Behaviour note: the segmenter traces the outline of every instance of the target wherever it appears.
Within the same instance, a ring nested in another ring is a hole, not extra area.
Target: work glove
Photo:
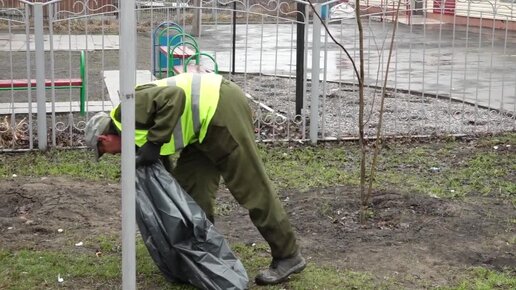
[[[151,165],[159,160],[161,144],[158,144],[148,141],[142,147],[141,146],[137,152],[136,161],[136,167],[145,166]]]

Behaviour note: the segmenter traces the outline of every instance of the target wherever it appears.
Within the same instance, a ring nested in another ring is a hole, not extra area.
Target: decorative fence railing
[[[137,1],[137,83],[153,80],[153,31],[163,21],[173,21],[193,35],[200,49],[214,58],[221,74],[241,85],[249,96],[253,108],[258,140],[287,140],[310,141],[354,138],[358,136],[358,94],[357,79],[350,61],[342,49],[332,41],[331,36],[345,47],[358,66],[358,36],[353,1],[333,1],[313,4],[323,18],[322,24],[307,1],[220,1]],[[490,5],[477,6],[478,1],[459,0],[453,5],[446,1],[403,1],[398,22],[394,23],[397,1],[364,1],[361,10],[365,35],[366,135],[372,137],[376,135],[382,86],[393,27],[397,25],[392,62],[390,66],[382,132],[385,136],[460,135],[493,134],[516,130],[516,76],[513,72],[516,61],[516,17],[513,13],[515,2],[489,0]],[[117,1],[48,1],[44,3],[0,0],[0,63],[4,69],[0,70],[0,151],[25,150],[83,146],[82,132],[86,120],[95,112],[109,110],[118,103],[119,37]],[[85,114],[81,114],[81,93],[85,102]],[[213,66],[209,60],[200,60],[204,66]]]

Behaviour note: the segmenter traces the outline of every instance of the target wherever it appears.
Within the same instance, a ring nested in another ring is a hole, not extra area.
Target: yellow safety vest
[[[201,144],[206,135],[208,126],[216,110],[219,98],[219,94],[222,77],[216,74],[196,74],[185,73],[172,77],[158,80],[148,83],[160,86],[176,86],[183,89],[186,97],[185,106],[179,122],[176,125],[173,131],[171,141],[162,145],[160,152],[161,155],[171,155],[183,148],[187,145],[199,141]],[[135,142],[137,146],[142,147],[147,141],[148,130],[140,129],[135,129]],[[113,122],[121,132],[123,124],[114,118],[116,108],[113,108],[110,115]]]

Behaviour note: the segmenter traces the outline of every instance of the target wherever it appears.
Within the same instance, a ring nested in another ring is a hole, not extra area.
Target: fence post
[[[45,60],[43,28],[43,7],[44,3],[40,2],[33,2],[34,16],[34,26],[35,48],[36,81],[37,112],[38,140],[38,148],[42,151],[47,150],[47,131],[46,108],[45,76]]]
[[[202,2],[201,0],[200,0],[194,0],[193,4],[194,6],[193,16],[192,21],[192,30],[191,35],[199,37],[201,34],[202,12],[201,8]]]
[[[306,8],[304,3],[299,3],[299,1],[296,5],[297,11],[297,27],[296,50],[296,111],[296,115],[301,116],[303,107],[304,95],[304,79],[305,75],[304,66],[305,40],[305,17],[308,17],[305,14]]]
[[[313,21],[312,54],[311,84],[311,87],[310,120],[309,135],[311,142],[313,145],[317,144],[318,131],[319,117],[319,82],[320,60],[321,34],[321,22],[319,18],[314,14]],[[320,16],[321,10],[321,5],[314,3],[315,10]]]
[[[121,163],[122,179],[122,268],[122,290],[132,290],[136,289],[136,212],[135,167],[135,95],[136,73],[136,25],[135,0],[125,0],[120,2],[120,22],[119,26],[120,38],[120,51],[119,55],[120,77],[120,93],[122,113],[122,125],[123,129],[122,140],[122,159]]]

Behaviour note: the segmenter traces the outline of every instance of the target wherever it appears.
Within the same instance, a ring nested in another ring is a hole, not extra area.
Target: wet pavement
[[[441,24],[411,26],[399,24],[389,75],[389,86],[398,89],[415,93],[423,93],[431,96],[447,98],[451,96],[453,99],[508,112],[516,113],[516,32],[506,31],[493,31],[489,29],[470,28]],[[289,75],[295,75],[295,46],[296,26],[267,24],[266,25],[238,25],[236,43],[236,71],[240,72]],[[365,45],[366,85],[381,85],[383,80],[377,78],[378,67],[385,71],[390,40],[390,23],[369,21],[365,25]],[[355,78],[351,63],[342,50],[323,34],[321,38],[323,45],[321,49],[321,68],[326,66],[326,77],[321,69],[320,79],[325,78],[330,81],[355,82]],[[231,70],[231,26],[205,26],[201,38],[201,50],[213,53],[216,57],[219,67],[223,70]],[[329,25],[330,32],[348,51],[358,64],[359,52],[354,20],[347,20],[341,24]],[[307,67],[309,72],[311,68],[311,47],[308,47]],[[311,46],[311,30],[307,37]],[[325,38],[328,42],[324,46]]]

